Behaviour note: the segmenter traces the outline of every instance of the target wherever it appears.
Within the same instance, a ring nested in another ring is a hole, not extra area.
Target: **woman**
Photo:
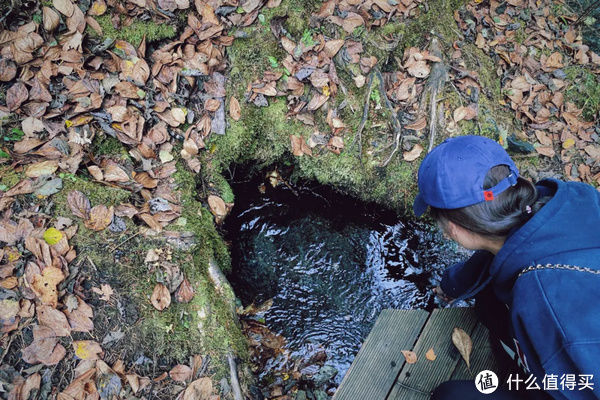
[[[492,334],[500,338],[505,349],[519,358],[523,379],[533,375],[540,389],[522,392],[528,397],[549,395],[557,399],[577,399],[600,398],[600,389],[593,380],[600,382],[600,303],[597,298],[600,288],[600,193],[588,184],[545,179],[535,185],[520,176],[514,163],[501,146],[492,140],[477,136],[465,136],[448,139],[433,150],[423,161],[418,176],[419,193],[414,204],[415,215],[420,216],[429,208],[431,216],[436,220],[446,235],[463,246],[476,251],[470,259],[446,270],[436,293],[445,300],[474,297]],[[492,395],[480,395],[471,382],[447,382],[436,389],[434,399],[499,398],[517,398],[517,391],[508,391],[507,382],[501,382],[501,388]]]

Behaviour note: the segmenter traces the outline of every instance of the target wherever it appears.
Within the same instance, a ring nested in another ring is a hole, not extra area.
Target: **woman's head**
[[[419,186],[420,192],[415,201],[415,214],[420,215],[429,207],[432,215],[450,236],[462,237],[466,243],[471,241],[467,234],[481,235],[493,239],[500,239],[506,236],[510,230],[526,221],[536,211],[531,208],[537,197],[537,191],[532,183],[520,177],[516,166],[504,149],[493,140],[478,136],[464,136],[446,140],[427,155],[419,170]],[[447,227],[453,228],[452,233]]]

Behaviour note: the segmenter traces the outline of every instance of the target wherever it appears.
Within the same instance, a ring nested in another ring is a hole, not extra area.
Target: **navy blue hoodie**
[[[580,374],[593,374],[593,390],[562,390],[547,392],[557,399],[579,399],[600,398],[600,275],[587,272],[559,269],[545,269],[529,272],[516,279],[520,272],[529,265],[562,264],[600,270],[600,192],[585,183],[563,182],[549,179],[537,183],[542,190],[553,194],[553,198],[527,222],[508,237],[500,251],[495,255],[485,251],[478,251],[466,262],[457,264],[445,271],[441,284],[442,290],[451,297],[461,299],[472,297],[490,283],[498,299],[508,306],[511,324],[510,330],[524,356],[527,368],[535,375],[540,386],[545,374],[557,375],[559,380],[563,374],[576,374],[578,383]]]

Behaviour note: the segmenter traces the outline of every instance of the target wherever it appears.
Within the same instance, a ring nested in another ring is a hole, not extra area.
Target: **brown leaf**
[[[431,348],[427,351],[426,356],[426,358],[431,361],[435,361],[435,360],[437,357],[435,353],[433,348]]]
[[[75,8],[71,0],[53,0],[53,6],[60,12],[67,17],[71,17],[74,14]]]
[[[89,340],[81,340],[77,341],[73,341],[73,347],[76,357],[82,360],[97,360],[100,358],[100,354],[104,352],[103,351],[99,343],[95,341]]]
[[[56,308],[58,301],[58,296],[57,285],[65,279],[65,277],[61,269],[51,266],[44,268],[40,276],[39,274],[34,275],[32,283],[32,288],[35,293],[40,299],[42,303]]]
[[[114,210],[113,206],[108,207],[108,208],[104,205],[98,205],[93,207],[90,211],[89,215],[89,219],[84,220],[84,224],[88,229],[96,231],[101,231],[108,227],[111,223],[114,215]]]
[[[186,389],[183,395],[183,400],[209,400],[213,390],[213,387],[211,379],[207,377],[203,377],[190,383]]]
[[[28,91],[25,85],[21,82],[17,82],[10,87],[6,92],[6,96],[5,100],[9,111],[13,111],[17,109],[28,99],[29,95]]]
[[[345,42],[343,39],[337,39],[335,40],[331,40],[326,42],[324,47],[323,49],[325,53],[329,58],[333,58],[343,46]]]
[[[554,157],[555,155],[555,150],[550,146],[540,146],[535,148],[538,153],[545,156],[550,157]]]
[[[549,69],[554,69],[561,68],[564,66],[562,62],[562,54],[558,52],[554,52],[556,53],[551,54],[546,60],[544,64],[544,68]]]
[[[72,331],[83,332],[90,332],[94,329],[94,325],[92,320],[93,316],[93,311],[91,307],[80,298],[76,296],[77,306],[73,311],[65,310],[64,312],[68,320],[71,327]]]
[[[145,188],[152,189],[152,188],[156,188],[158,184],[158,179],[152,177],[146,172],[142,172],[135,175],[134,180],[139,183]]]
[[[94,287],[92,289],[93,292],[99,295],[100,295],[100,300],[107,302],[110,301],[110,296],[115,293],[114,292],[111,286],[107,284],[102,284],[100,288]]]
[[[130,180],[128,174],[114,162],[109,162],[104,169],[104,179],[109,182],[127,182]]]
[[[158,282],[155,287],[151,296],[151,303],[157,310],[161,311],[165,309],[170,306],[171,300],[171,296],[166,286]]]
[[[407,363],[409,364],[413,364],[417,362],[417,354],[412,351],[405,350],[401,350],[401,352],[404,356]]]
[[[8,82],[12,80],[16,76],[17,70],[16,64],[12,61],[5,58],[1,58],[0,61],[0,81],[4,82]]]
[[[423,78],[427,77],[430,73],[430,68],[426,62],[426,61],[421,60],[413,63],[408,67],[408,70],[409,74],[415,77],[419,78]]]
[[[308,111],[313,111],[318,109],[326,102],[329,97],[323,94],[316,92],[318,93],[315,93],[307,106]]]
[[[409,151],[403,153],[403,159],[410,162],[416,160],[421,154],[424,149],[423,148],[420,144],[415,144],[413,148]]]
[[[45,326],[49,328],[54,332],[56,336],[70,336],[71,328],[64,313],[50,306],[47,305],[37,306],[37,313],[38,321],[41,326]]]
[[[461,328],[455,327],[452,334],[452,341],[465,361],[469,369],[470,367],[470,357],[472,350],[472,341],[469,335],[463,330]]]
[[[238,121],[241,117],[241,110],[239,102],[234,96],[231,96],[230,100],[229,109],[230,115],[233,120]]]
[[[67,197],[67,202],[70,208],[72,213],[76,216],[85,220],[89,219],[89,214],[91,207],[90,202],[86,195],[79,191],[71,191]]]
[[[365,24],[364,20],[360,15],[353,12],[349,12],[343,20],[342,23],[342,27],[347,33],[351,33],[355,30],[354,29]]]
[[[477,112],[475,108],[470,106],[466,107],[464,106],[460,106],[454,111],[453,116],[454,122],[458,122],[462,120],[471,120],[477,116]]]
[[[43,9],[43,24],[44,28],[47,32],[51,32],[55,30],[58,26],[60,22],[60,17],[58,13],[52,9],[48,7],[44,6]]]
[[[25,172],[26,176],[32,178],[37,178],[41,176],[53,174],[58,168],[58,160],[47,160],[36,163],[32,164],[28,166]]]
[[[97,0],[92,3],[92,4],[89,10],[88,11],[88,15],[99,16],[103,15],[106,11],[107,10],[107,6],[104,0]]]
[[[421,130],[425,128],[427,124],[427,120],[426,117],[423,117],[418,120],[414,122],[411,124],[405,126],[406,129],[409,129],[417,131]]]
[[[211,98],[206,101],[204,107],[207,111],[211,112],[215,112],[216,111],[220,108],[221,104],[220,100]]]
[[[192,376],[192,370],[189,366],[180,364],[179,364],[174,367],[173,367],[169,373],[169,376],[174,380],[180,382],[185,382],[191,378]]]
[[[175,293],[175,298],[177,302],[182,303],[187,303],[192,300],[195,294],[194,290],[187,278],[184,279]]]

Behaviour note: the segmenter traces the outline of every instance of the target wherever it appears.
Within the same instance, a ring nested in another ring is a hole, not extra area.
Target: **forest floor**
[[[228,249],[218,230],[236,198],[227,181],[235,178],[235,165],[254,164],[256,170],[276,166],[270,180],[274,186],[299,179],[315,180],[366,201],[374,201],[408,215],[416,190],[416,170],[430,147],[453,135],[474,134],[493,138],[508,149],[524,176],[536,180],[550,176],[600,186],[600,58],[583,35],[599,30],[594,14],[559,1],[541,0],[305,0],[127,0],[51,0],[33,1],[13,0],[1,6],[0,63],[0,399],[51,398],[68,399],[157,398],[208,399],[249,397],[253,377],[249,361],[263,362],[281,352],[282,341],[258,324],[237,321],[235,295],[223,275],[231,266]],[[280,375],[269,389],[267,398],[298,398],[298,365]],[[325,391],[317,390],[309,396],[326,396]]]

